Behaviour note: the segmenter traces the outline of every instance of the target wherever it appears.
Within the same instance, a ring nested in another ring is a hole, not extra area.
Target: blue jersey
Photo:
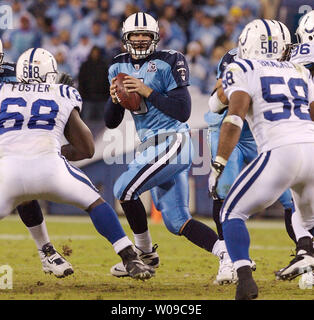
[[[224,71],[227,66],[228,65],[233,62],[234,62],[234,58],[236,57],[238,50],[238,48],[234,48],[230,50],[229,50],[220,60],[217,67],[217,73],[216,78],[217,80],[222,78],[223,74]]]
[[[10,82],[16,82],[16,64],[14,63],[10,63],[4,62],[4,63],[0,65],[0,80],[1,84],[3,82],[9,83]]]
[[[221,59],[218,64],[217,71],[217,77],[216,75],[217,80],[222,78],[223,74],[224,71],[229,64],[233,62],[237,54],[238,50],[238,48],[234,48],[230,50],[221,58]],[[227,113],[226,109],[222,114],[214,113],[209,111],[209,112],[204,115],[204,118],[208,125],[212,130],[216,131],[220,130],[221,124]],[[239,142],[250,142],[254,141],[254,139],[250,129],[246,120],[244,122],[240,137]]]
[[[185,57],[179,52],[171,50],[163,50],[155,52],[146,58],[139,60],[134,60],[129,53],[124,53],[115,57],[112,64],[109,69],[109,83],[119,73],[125,73],[129,75],[142,80],[147,86],[160,93],[166,95],[169,91],[179,87],[189,86],[189,69]],[[146,99],[142,98],[140,110],[135,112],[131,112],[134,120],[137,132],[141,141],[145,141],[147,138],[166,131],[185,131],[189,129],[188,125],[166,115],[158,109]]]

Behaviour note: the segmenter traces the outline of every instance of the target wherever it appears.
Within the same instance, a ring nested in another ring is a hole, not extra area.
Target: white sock
[[[45,220],[43,220],[43,222],[39,225],[32,227],[28,227],[28,229],[35,242],[38,249],[39,250],[41,250],[43,246],[49,242],[51,242],[50,241],[46,225]]]
[[[132,243],[127,236],[125,236],[114,243],[112,244],[114,249],[117,254],[126,247],[134,245]]]
[[[226,245],[225,246],[225,241],[223,240],[217,240],[214,245],[212,251],[213,254],[219,257],[222,252],[227,252]]]
[[[238,260],[234,262],[234,267],[237,271],[240,267],[247,266],[251,267],[251,262],[250,260],[246,260],[242,259],[244,260]]]
[[[302,218],[298,209],[296,207],[296,210],[292,215],[291,221],[292,223],[293,230],[295,234],[297,242],[300,238],[305,237],[311,237],[312,239],[312,236],[310,232],[304,228]]]
[[[146,232],[139,234],[134,234],[134,240],[135,246],[141,250],[145,253],[152,252],[152,240],[148,229]]]

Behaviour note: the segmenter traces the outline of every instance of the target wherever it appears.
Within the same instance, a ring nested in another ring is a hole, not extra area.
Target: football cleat
[[[314,269],[314,255],[313,242],[310,237],[303,237],[298,240],[295,258],[291,260],[288,266],[281,269],[275,273],[277,280],[291,280],[301,275]]]
[[[275,273],[277,281],[278,280],[292,280],[297,277],[305,273],[310,269],[314,270],[314,255],[306,252],[305,250],[299,250],[296,255],[295,258],[291,260],[288,266],[281,269]]]
[[[250,266],[243,266],[238,269],[237,272],[239,280],[237,285],[236,292],[235,300],[252,300],[258,297],[258,288],[252,276],[252,270]]]
[[[139,258],[138,253],[134,250],[132,246],[128,246],[118,253],[121,256],[123,265],[125,269],[129,276],[135,279],[141,280],[145,280],[150,279],[153,275],[154,277],[155,272],[154,268],[146,264]]]
[[[62,278],[70,275],[74,273],[74,271],[71,264],[62,256],[57,252],[51,243],[48,243],[43,246],[41,250],[39,250],[39,254],[42,264],[43,271],[46,273],[54,274],[57,278]]]
[[[222,252],[219,257],[219,268],[218,273],[214,282],[214,284],[217,284],[222,285],[227,284],[236,283],[238,279],[232,262],[228,253],[226,252]]]
[[[156,251],[158,247],[156,243],[153,247],[152,251],[148,253],[144,253],[143,251],[136,247],[135,246],[135,251],[138,255],[140,259],[144,264],[149,266],[155,269],[159,267],[159,257]],[[121,262],[120,262],[115,265],[111,267],[110,271],[113,276],[120,277],[125,277],[130,276],[129,272],[126,269],[123,263]]]
[[[300,277],[299,284],[299,288],[302,289],[313,289],[314,287],[314,271],[310,271],[305,273]]]
[[[238,282],[238,278],[236,270],[235,270],[232,262],[228,253],[226,252],[222,252],[220,256],[220,259],[219,264],[220,262],[218,273],[214,282],[214,284],[218,284],[220,285],[236,283]],[[250,267],[252,271],[256,271],[256,265],[255,261],[251,260],[251,262]]]

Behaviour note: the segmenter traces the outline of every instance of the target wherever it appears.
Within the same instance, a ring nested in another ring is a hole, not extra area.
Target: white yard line
[[[285,229],[284,220],[253,220],[247,220],[246,224],[249,229]],[[55,223],[71,223],[88,224],[86,223],[92,224],[91,219],[87,216],[56,216],[46,215],[44,219],[48,222]],[[210,218],[203,218],[197,217],[196,219],[203,222],[211,227],[215,227],[214,221]],[[2,220],[3,221],[20,221],[19,215],[11,215]],[[122,225],[127,224],[127,219],[123,216],[119,216],[119,219]],[[1,221],[0,222],[1,227]]]
[[[98,238],[97,236],[87,235],[79,235],[73,234],[75,235],[54,235],[50,236],[50,239],[53,240],[93,240]],[[18,241],[23,240],[21,241],[28,240],[32,240],[31,236],[26,234],[0,234],[0,240],[16,240]]]

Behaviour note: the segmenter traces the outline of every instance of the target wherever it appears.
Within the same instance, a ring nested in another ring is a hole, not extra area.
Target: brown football
[[[137,92],[128,92],[123,83],[124,79],[124,78],[128,75],[124,73],[120,73],[116,76],[116,80],[115,83],[117,86],[116,91],[116,95],[118,99],[120,105],[127,109],[131,111],[135,111],[139,110],[140,107],[141,97]]]

